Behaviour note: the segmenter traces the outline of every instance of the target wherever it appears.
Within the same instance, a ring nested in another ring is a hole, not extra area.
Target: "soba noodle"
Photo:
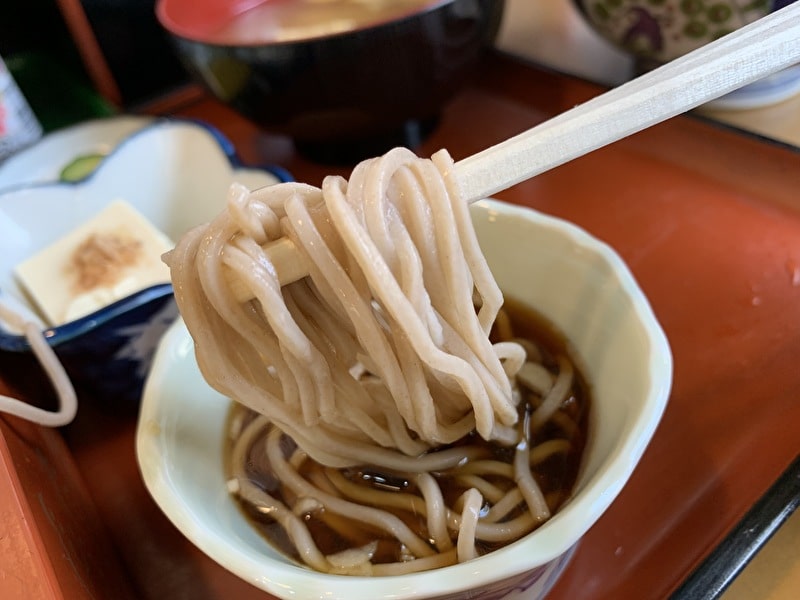
[[[506,543],[526,534],[548,518],[557,501],[549,502],[530,470],[532,461],[571,449],[568,439],[534,446],[536,434],[572,395],[573,371],[567,360],[559,358],[557,376],[534,361],[538,351],[516,340],[501,310],[504,300],[483,256],[456,181],[451,177],[452,161],[444,151],[426,161],[401,148],[357,165],[350,178],[326,177],[321,189],[293,182],[252,191],[233,185],[226,210],[210,223],[187,233],[168,257],[179,309],[195,342],[197,361],[207,382],[258,417],[236,420],[231,492],[281,525],[299,560],[320,571],[353,574],[391,574],[427,569],[470,559],[482,553],[478,543]],[[310,276],[282,287],[265,245],[284,236],[294,241]],[[312,534],[307,516],[323,514],[326,526],[354,539],[350,548],[325,553]],[[364,466],[377,473],[396,474],[405,484],[394,491],[360,485],[347,475]],[[247,466],[255,452],[277,482],[276,493],[253,481]],[[385,563],[375,559],[379,537],[397,540],[398,554]],[[445,472],[464,489],[455,499],[443,490],[437,475]],[[506,448],[512,459],[505,464],[487,453],[487,442]],[[342,521],[365,524],[375,540],[352,535]],[[418,529],[397,513],[417,514],[424,523]],[[244,286],[252,300],[244,301],[233,290]],[[493,326],[503,339],[490,341]]]
[[[0,394],[0,413],[8,413],[45,427],[59,427],[69,424],[74,418],[77,411],[77,398],[75,390],[63,366],[42,332],[41,326],[24,317],[20,312],[0,301],[0,320],[13,325],[15,329],[23,331],[30,347],[49,380],[57,396],[59,405],[57,410],[53,411],[46,410],[5,394]]]

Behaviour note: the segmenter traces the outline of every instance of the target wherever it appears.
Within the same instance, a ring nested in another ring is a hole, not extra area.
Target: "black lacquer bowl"
[[[431,0],[410,12],[354,30],[280,42],[226,39],[225,43],[215,42],[215,31],[246,9],[252,11],[253,0],[223,3],[219,0],[158,0],[156,7],[157,18],[173,40],[177,53],[188,69],[213,95],[267,131],[292,137],[299,151],[322,162],[345,164],[382,153],[397,144],[414,148],[434,126],[441,109],[470,76],[474,76],[482,50],[494,40],[503,12],[504,0]]]

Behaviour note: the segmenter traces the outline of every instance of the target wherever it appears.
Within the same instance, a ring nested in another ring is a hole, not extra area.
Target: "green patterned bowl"
[[[589,26],[605,39],[635,57],[637,71],[644,72],[700,47],[789,4],[795,0],[572,0]],[[800,67],[792,67],[739,90],[713,103],[720,108],[752,108],[781,101],[800,92]]]

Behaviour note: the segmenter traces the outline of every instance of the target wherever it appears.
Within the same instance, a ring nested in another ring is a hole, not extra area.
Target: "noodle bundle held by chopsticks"
[[[562,413],[553,429],[569,434],[534,445],[533,435],[556,416],[573,393],[573,369],[563,357],[556,358],[552,372],[528,356],[539,351],[514,339],[500,292],[479,247],[467,206],[451,174],[453,162],[444,150],[427,161],[402,148],[357,165],[349,179],[326,177],[321,189],[293,182],[250,191],[234,184],[229,193],[227,207],[215,220],[186,234],[168,256],[178,307],[193,338],[199,367],[209,384],[242,406],[233,426],[230,488],[245,504],[281,527],[291,555],[317,570],[346,574],[399,574],[471,560],[487,548],[515,540],[544,522],[567,493],[556,484],[544,494],[531,470],[532,465],[572,452],[573,417]],[[310,276],[282,287],[267,247],[280,238],[291,239]],[[311,515],[320,516],[323,528],[343,534],[349,544],[343,552],[320,544]],[[360,467],[382,479],[405,482],[393,492],[363,484]],[[489,339],[492,328],[501,332],[496,343]],[[253,473],[253,464],[266,464],[264,472]]]
[[[407,459],[459,439],[474,429],[486,440],[514,443],[518,404],[510,381],[524,361],[524,352],[518,344],[491,344],[487,335],[503,300],[479,248],[465,204],[448,172],[453,163],[444,151],[427,161],[402,148],[358,165],[349,179],[326,177],[321,190],[303,184],[287,183],[250,192],[237,185],[230,190],[227,209],[214,221],[187,234],[168,258],[180,311],[196,343],[198,360],[205,378],[220,392],[267,416],[313,458],[325,465],[341,467],[365,462],[404,469],[420,463]],[[263,245],[286,235],[301,252],[311,276],[281,288]],[[256,300],[241,304],[231,292],[231,279],[246,286]]]

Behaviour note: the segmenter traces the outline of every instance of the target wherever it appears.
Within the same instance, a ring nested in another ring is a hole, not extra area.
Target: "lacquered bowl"
[[[174,241],[192,226],[205,222],[222,209],[228,188],[234,180],[254,189],[290,178],[286,172],[278,168],[243,168],[228,141],[218,130],[197,121],[157,119],[116,142],[116,147],[80,182],[32,183],[20,175],[15,184],[0,193],[0,301],[40,326],[50,346],[54,349],[80,395],[100,398],[106,405],[138,405],[144,380],[160,336],[178,315],[169,281],[134,293],[81,318],[53,327],[44,324],[13,274],[16,265],[91,218],[114,199],[124,199]],[[4,380],[34,397],[48,393],[48,384],[24,336],[10,323],[0,322],[0,367]],[[71,129],[67,136],[53,135],[70,143],[66,146],[44,137],[40,154],[52,164],[65,164],[81,148],[82,130]],[[26,164],[36,165],[39,151],[35,145],[26,152]],[[92,123],[85,132],[90,136],[97,133],[99,123]]]
[[[192,340],[180,320],[169,330],[159,348],[143,394],[136,441],[139,466],[149,492],[167,516],[185,536],[219,564],[259,588],[281,599],[386,600],[478,598],[482,600],[542,598],[559,577],[580,539],[611,504],[631,476],[655,431],[666,405],[672,382],[672,362],[669,344],[647,300],[623,261],[611,248],[570,223],[527,209],[491,200],[473,205],[472,212],[481,246],[504,293],[536,310],[565,335],[592,391],[589,442],[573,495],[554,517],[530,535],[502,549],[455,566],[404,576],[371,578],[318,574],[289,560],[274,549],[256,532],[227,491],[223,459],[224,429],[231,402],[206,385],[195,362]]]
[[[157,19],[173,40],[177,54],[196,81],[201,82],[213,95],[267,131],[291,137],[301,152],[323,162],[345,164],[380,154],[397,145],[415,147],[433,127],[444,105],[475,71],[483,49],[495,38],[503,10],[504,0],[429,0],[414,12],[354,30],[280,42],[256,42],[251,39],[214,41],[213,33],[246,7],[251,10],[264,2],[248,0],[159,0],[156,4]]]

